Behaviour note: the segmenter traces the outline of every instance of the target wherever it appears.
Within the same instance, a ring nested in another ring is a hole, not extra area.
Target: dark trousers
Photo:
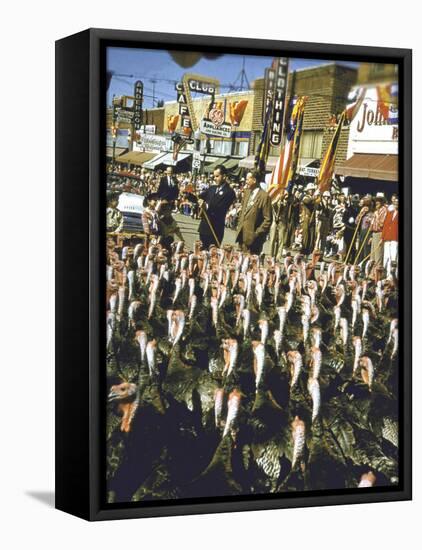
[[[213,235],[211,234],[205,234],[201,233],[200,232],[199,237],[203,245],[203,249],[208,249],[210,245],[214,245],[218,247],[220,245],[221,245],[222,238],[221,237],[220,243],[217,243]]]

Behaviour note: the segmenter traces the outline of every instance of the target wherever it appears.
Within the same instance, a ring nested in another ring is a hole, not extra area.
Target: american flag
[[[265,117],[265,121],[262,136],[256,153],[255,160],[254,164],[256,169],[260,172],[264,173],[269,152],[269,145],[270,123],[272,116],[273,107],[273,103],[274,102],[270,101],[267,106]]]

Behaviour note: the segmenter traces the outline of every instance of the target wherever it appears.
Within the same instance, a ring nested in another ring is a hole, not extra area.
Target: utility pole
[[[150,79],[150,81],[152,84],[152,103],[153,109],[155,106],[155,85],[157,82],[158,81],[154,78],[152,79]]]

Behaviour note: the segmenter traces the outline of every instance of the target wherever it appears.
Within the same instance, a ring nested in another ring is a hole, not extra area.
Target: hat
[[[355,194],[352,196],[352,200],[357,201],[361,200],[360,199],[360,195],[359,194]]]
[[[316,189],[316,185],[314,183],[310,183],[306,185],[305,190],[305,191],[314,190]]]
[[[331,196],[329,191],[327,190],[323,192],[322,196],[325,197],[329,197]]]
[[[377,198],[382,198],[384,199],[385,197],[383,192],[377,192],[376,197]]]

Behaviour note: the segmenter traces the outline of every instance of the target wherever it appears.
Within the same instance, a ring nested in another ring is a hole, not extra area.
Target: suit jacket
[[[246,246],[251,246],[257,240],[264,240],[270,229],[272,221],[272,206],[270,197],[266,192],[259,188],[252,205],[248,206],[249,198],[251,194],[251,190],[247,188],[244,193],[237,231],[236,242],[242,243]]]
[[[234,201],[236,197],[235,193],[228,183],[226,182],[221,186],[219,187],[215,185],[211,186],[200,194],[200,198],[206,202],[207,206],[206,213],[215,231],[219,241],[221,241],[224,234],[225,218],[228,211],[231,205]],[[212,232],[204,216],[203,215],[199,227],[199,234],[212,235]]]
[[[398,241],[398,222],[399,214],[397,210],[388,210],[386,216],[383,227],[382,234],[382,241]]]
[[[179,188],[176,179],[172,176],[171,178],[172,186],[169,186],[168,179],[167,175],[161,178],[157,193],[160,199],[165,199],[171,201],[173,201],[177,199],[179,195]]]

